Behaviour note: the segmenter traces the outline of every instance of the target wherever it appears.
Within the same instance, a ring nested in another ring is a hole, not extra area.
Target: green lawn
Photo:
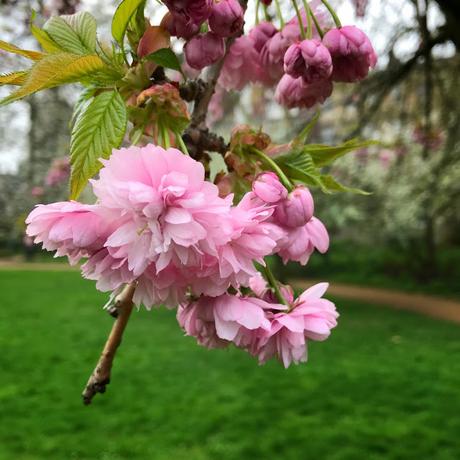
[[[71,459],[237,460],[412,459],[460,459],[460,327],[408,313],[337,301],[341,316],[339,326],[329,341],[310,346],[310,363],[285,370],[274,362],[260,368],[251,357],[238,350],[208,351],[197,346],[192,339],[183,337],[172,312],[163,310],[134,313],[115,364],[113,380],[106,394],[97,396],[92,406],[83,407],[80,393],[96,360],[112,320],[101,308],[106,296],[96,292],[92,282],[81,280],[78,273],[0,272],[0,460]]]

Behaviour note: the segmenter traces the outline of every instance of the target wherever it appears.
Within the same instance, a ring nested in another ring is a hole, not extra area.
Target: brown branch
[[[422,43],[419,48],[410,59],[398,66],[392,65],[386,70],[376,73],[373,79],[369,79],[366,86],[363,89],[363,99],[362,104],[363,106],[368,95],[373,95],[374,97],[368,109],[364,111],[358,125],[348,137],[351,138],[360,134],[364,127],[368,125],[380,108],[386,98],[394,87],[401,83],[411,72],[417,64],[420,58],[424,56],[436,46],[446,42],[447,38],[445,34],[441,33],[437,36],[431,38],[427,41]]]
[[[106,390],[106,386],[110,383],[111,371],[116,352],[122,340],[123,333],[125,329],[133,308],[133,304],[132,300],[135,289],[135,283],[131,283],[126,286],[120,294],[116,297],[115,304],[118,314],[100,357],[98,362],[87,383],[82,394],[84,404],[89,405],[92,401],[93,397],[98,393],[104,393]]]

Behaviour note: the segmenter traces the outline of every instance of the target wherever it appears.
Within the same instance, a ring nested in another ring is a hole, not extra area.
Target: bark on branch
[[[115,298],[115,304],[118,314],[100,357],[98,362],[85,387],[82,394],[84,404],[89,405],[92,401],[93,397],[98,393],[104,393],[106,390],[106,386],[110,383],[111,371],[116,352],[122,340],[123,333],[127,324],[133,308],[133,304],[132,300],[135,289],[135,282],[127,285],[119,295]]]

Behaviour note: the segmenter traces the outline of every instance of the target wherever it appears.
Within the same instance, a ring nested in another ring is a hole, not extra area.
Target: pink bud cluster
[[[289,108],[309,108],[318,103],[322,103],[332,94],[333,82],[356,82],[366,77],[370,69],[376,65],[377,57],[368,37],[361,30],[354,26],[346,26],[338,28],[331,28],[328,18],[321,12],[316,10],[318,5],[313,2],[311,7],[323,29],[327,31],[321,40],[316,29],[310,30],[312,39],[302,39],[300,23],[297,16],[292,19],[279,31],[271,22],[261,22],[250,30],[248,34],[236,39],[225,60],[219,83],[228,90],[241,90],[247,83],[260,83],[266,86],[277,85],[275,97],[278,103]],[[302,11],[301,16],[305,29],[307,25],[306,13]]]
[[[163,26],[167,28],[171,35],[187,39],[184,50],[187,64],[194,69],[200,70],[214,63],[223,57],[225,52],[224,38],[236,36],[241,33],[244,22],[244,11],[238,0],[222,0],[218,1],[208,0],[166,0],[165,3],[170,11],[163,21]],[[200,32],[206,21],[208,32]]]

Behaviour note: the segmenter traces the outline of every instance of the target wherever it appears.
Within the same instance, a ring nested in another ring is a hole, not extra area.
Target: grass
[[[349,302],[337,302],[341,315],[339,326],[328,341],[310,345],[310,363],[285,370],[275,361],[261,368],[246,354],[238,350],[206,350],[197,346],[192,339],[183,337],[175,322],[174,313],[166,310],[134,313],[115,364],[113,379],[105,395],[99,395],[88,408],[81,404],[80,393],[94,364],[112,320],[100,309],[106,297],[95,291],[92,283],[81,279],[77,273],[1,271],[0,276],[0,460],[28,460],[49,459],[98,460],[145,459],[162,460],[351,459],[460,459],[460,359],[460,327],[451,324],[400,311],[381,309]]]

